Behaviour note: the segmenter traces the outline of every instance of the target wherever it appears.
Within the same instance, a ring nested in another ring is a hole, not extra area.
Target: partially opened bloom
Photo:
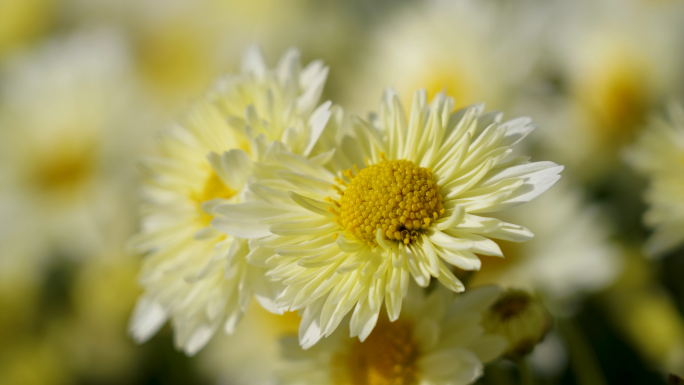
[[[212,221],[217,228],[231,235],[258,239],[247,258],[250,263],[267,268],[269,277],[288,286],[277,300],[277,304],[292,310],[305,309],[300,329],[300,342],[306,347],[313,345],[324,335],[330,335],[348,312],[354,309],[350,334],[364,340],[372,331],[384,302],[391,321],[397,320],[410,276],[422,287],[427,287],[432,276],[453,291],[464,291],[464,286],[451,272],[450,265],[466,270],[478,270],[481,262],[475,254],[502,256],[499,246],[489,238],[519,241],[531,239],[532,233],[523,227],[480,215],[513,207],[533,199],[557,181],[562,167],[550,162],[530,163],[527,157],[511,157],[511,147],[534,129],[527,117],[504,122],[500,113],[483,114],[482,104],[452,113],[454,101],[440,93],[428,106],[425,90],[416,92],[411,113],[407,119],[396,93],[390,90],[386,93],[378,114],[369,121],[356,119],[354,123],[355,137],[345,137],[338,149],[340,158],[346,158],[354,170],[337,168],[337,174],[312,161],[291,153],[275,142],[269,149],[266,161],[255,164],[254,180],[249,189],[262,200],[234,205],[223,205],[216,210],[224,215]]]
[[[514,289],[508,289],[495,301],[483,315],[482,325],[487,332],[505,337],[508,342],[507,354],[514,358],[523,356],[530,353],[534,348],[544,337],[551,328],[552,320],[550,315],[546,310],[540,300],[534,296],[522,290]]]
[[[297,50],[288,51],[275,69],[268,69],[259,49],[250,49],[245,56],[242,73],[221,79],[209,93],[192,107],[181,124],[171,127],[159,140],[160,156],[145,160],[142,165],[147,174],[141,231],[132,241],[133,249],[148,253],[141,271],[141,279],[146,291],[138,302],[131,321],[131,332],[139,342],[150,338],[169,317],[173,319],[177,346],[192,355],[203,347],[220,326],[230,335],[254,294],[261,305],[274,312],[282,312],[271,301],[279,287],[263,279],[265,268],[247,266],[245,258],[249,250],[247,241],[222,234],[210,226],[216,204],[249,199],[243,187],[251,172],[251,162],[261,158],[269,141],[279,140],[287,149],[303,156],[314,155],[323,139],[323,132],[332,113],[329,102],[317,107],[328,70],[317,60],[302,70]]]
[[[655,120],[647,127],[639,138],[636,144],[627,154],[627,160],[637,169],[649,178],[650,184],[645,198],[650,207],[645,215],[644,220],[648,226],[656,230],[645,246],[650,254],[658,256],[673,250],[684,243],[684,109],[679,105],[670,105],[669,121],[661,119]]]
[[[377,326],[364,342],[348,338],[346,327],[342,327],[329,338],[309,350],[304,351],[297,344],[295,338],[283,340],[283,356],[290,365],[280,372],[280,382],[287,385],[330,384],[411,384],[442,385],[470,384],[482,375],[484,365],[500,356],[508,343],[499,335],[486,333],[480,323],[483,311],[495,301],[501,290],[496,287],[487,287],[474,290],[456,297],[443,288],[438,288],[426,297],[423,290],[411,290],[405,301],[405,309],[396,321],[390,322],[384,314]]]

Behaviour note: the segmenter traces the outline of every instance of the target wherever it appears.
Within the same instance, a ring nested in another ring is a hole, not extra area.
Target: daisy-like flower
[[[216,204],[229,202],[237,203],[249,198],[249,193],[243,187],[251,172],[251,161],[261,159],[269,141],[278,140],[289,150],[306,157],[316,153],[326,137],[323,132],[332,113],[329,101],[316,108],[329,70],[318,60],[301,69],[298,50],[289,50],[275,69],[268,69],[259,49],[251,48],[245,56],[242,73],[221,79],[209,94],[193,106],[182,123],[171,128],[160,138],[161,155],[144,161],[143,166],[148,176],[144,191],[146,201],[143,207],[142,231],[131,241],[135,250],[148,253],[141,271],[141,279],[145,292],[136,306],[130,326],[134,338],[139,341],[147,340],[171,317],[174,323],[176,344],[188,354],[193,354],[203,347],[221,326],[229,335],[246,309],[253,294],[262,306],[273,312],[283,312],[271,301],[279,287],[264,279],[265,268],[248,266],[245,257],[249,250],[247,241],[220,233],[210,226]],[[321,162],[317,157],[312,162]]]
[[[414,286],[406,297],[404,310],[397,321],[391,322],[383,315],[377,326],[364,342],[348,338],[347,328],[340,328],[329,338],[309,350],[301,350],[294,338],[283,340],[283,355],[290,365],[280,373],[281,383],[288,385],[329,384],[422,384],[428,385],[470,384],[483,374],[483,365],[495,359],[505,350],[506,342],[501,336],[486,333],[480,323],[483,311],[495,301],[501,290],[496,287],[480,288],[458,296],[454,301],[454,295],[441,287],[426,296]]]
[[[140,99],[136,89],[127,45],[118,30],[97,30],[81,31],[44,42],[34,50],[17,52],[2,63],[0,70],[0,210],[0,217],[13,219],[0,223],[0,257],[4,264],[13,259],[28,256],[38,266],[58,254],[82,261],[106,250],[118,247],[132,231],[130,224],[135,215],[129,193],[133,177],[126,172],[129,158],[138,145],[130,142],[134,131],[140,137],[139,112]]]
[[[511,157],[512,147],[534,129],[527,117],[504,122],[500,113],[483,114],[484,107],[480,105],[453,112],[454,100],[441,93],[428,105],[425,90],[417,91],[408,120],[396,93],[390,89],[385,95],[378,114],[369,121],[354,119],[356,137],[345,137],[338,149],[354,168],[333,173],[312,161],[288,152],[276,142],[269,150],[269,160],[255,164],[254,180],[249,189],[263,200],[234,205],[224,205],[216,210],[224,215],[212,221],[218,229],[231,235],[258,239],[247,258],[253,264],[267,268],[269,277],[288,286],[277,300],[277,305],[295,310],[304,309],[299,341],[308,348],[325,335],[330,335],[348,312],[354,308],[350,331],[363,341],[372,331],[384,302],[391,322],[398,318],[411,275],[420,287],[427,287],[432,276],[454,292],[464,291],[464,285],[453,275],[449,264],[465,270],[479,270],[481,261],[475,254],[503,256],[498,246],[491,238],[522,242],[534,236],[527,228],[480,215],[506,209],[527,202],[542,193],[557,181],[562,167],[550,162],[530,163],[527,157]]]
[[[620,161],[619,153],[625,145],[631,142],[647,120],[649,111],[659,105],[671,95],[678,92],[683,79],[680,69],[684,60],[681,50],[680,33],[672,33],[682,27],[681,11],[635,1],[616,1],[610,0],[570,2],[551,2],[554,16],[548,26],[553,26],[547,31],[550,57],[556,64],[556,77],[560,76],[566,95],[556,98],[543,94],[544,99],[533,102],[539,107],[538,121],[550,128],[539,135],[544,141],[542,150],[569,167],[577,177],[587,180],[596,180],[607,175]]]
[[[496,3],[468,0],[448,1],[431,0],[408,4],[398,10],[384,23],[376,29],[370,39],[370,55],[364,55],[366,62],[359,78],[357,87],[350,87],[349,102],[344,104],[347,109],[366,113],[368,105],[376,104],[375,93],[367,91],[389,83],[395,87],[401,98],[409,99],[416,89],[425,87],[430,99],[444,88],[455,99],[459,108],[485,100],[491,108],[501,109],[510,107],[514,95],[519,95],[523,85],[529,83],[531,71],[540,51],[541,21],[547,19],[541,13],[544,7],[526,5],[526,2]]]
[[[633,148],[627,154],[627,160],[638,170],[650,178],[650,184],[645,198],[650,207],[645,215],[644,220],[648,226],[654,228],[655,232],[646,244],[646,249],[651,255],[660,256],[676,248],[684,242],[684,110],[681,105],[672,104],[669,109],[669,120],[655,119],[644,131]]]

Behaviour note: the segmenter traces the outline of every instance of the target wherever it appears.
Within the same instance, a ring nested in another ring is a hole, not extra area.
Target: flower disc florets
[[[401,241],[407,244],[416,239],[418,231],[427,229],[430,224],[440,218],[445,211],[442,204],[442,197],[433,178],[432,170],[419,166],[408,160],[389,160],[385,159],[360,171],[355,176],[351,170],[344,171],[345,176],[351,180],[344,190],[340,189],[341,198],[336,203],[339,209],[337,221],[350,234],[372,246],[377,244],[377,233],[379,228],[384,239]],[[343,186],[346,182],[339,181]]]

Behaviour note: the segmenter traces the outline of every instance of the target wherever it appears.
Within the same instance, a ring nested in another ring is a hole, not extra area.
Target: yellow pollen
[[[413,326],[411,322],[401,321],[389,322],[386,318],[380,320],[374,330],[363,343],[356,339],[351,340],[348,350],[343,353],[334,355],[332,360],[333,372],[333,383],[337,385],[405,385],[416,384],[418,375],[416,362],[420,356],[418,345],[413,335]]]
[[[330,211],[337,216],[336,220],[348,233],[372,246],[377,245],[376,235],[379,228],[384,239],[399,241],[407,244],[416,239],[420,231],[426,229],[444,213],[441,196],[430,169],[420,167],[408,160],[384,160],[379,163],[366,168],[353,174],[352,170],[347,170],[342,173],[351,180],[345,190],[333,185],[342,197],[335,203],[339,208],[339,212],[331,208]]]

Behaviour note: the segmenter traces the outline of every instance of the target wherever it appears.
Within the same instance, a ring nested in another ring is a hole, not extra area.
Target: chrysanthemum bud
[[[524,291],[515,289],[509,289],[501,295],[499,299],[495,302],[483,316],[482,325],[487,332],[500,335],[506,338],[509,343],[507,355],[511,357],[521,357],[531,352],[534,348],[544,337],[551,327],[551,317],[544,307],[539,299]]]

